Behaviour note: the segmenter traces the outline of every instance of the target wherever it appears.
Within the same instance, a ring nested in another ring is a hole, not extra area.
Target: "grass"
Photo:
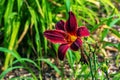
[[[119,75],[120,75],[119,71],[114,74],[109,74],[108,71],[111,59],[108,57],[106,49],[108,46],[116,49],[117,51],[117,55],[115,58],[115,62],[118,69],[119,66],[120,54],[120,44],[119,42],[115,43],[105,41],[105,39],[108,35],[112,35],[113,36],[119,41],[120,41],[120,32],[119,32],[113,27],[115,26],[119,26],[120,18],[119,5],[119,1],[103,0],[65,0],[61,1],[55,0],[9,0],[3,1],[5,0],[0,0],[0,56],[0,62],[1,60],[0,69],[1,67],[0,73],[1,71],[0,79],[4,78],[6,75],[8,73],[14,69],[23,68],[27,70],[28,72],[32,74],[31,79],[37,80],[38,78],[42,80],[43,78],[44,67],[47,63],[47,66],[53,68],[58,75],[63,79],[65,78],[65,69],[63,68],[65,65],[69,65],[71,70],[70,75],[71,76],[66,78],[69,79],[83,79],[87,80],[90,79],[94,80],[98,79],[103,80],[108,80],[111,78],[114,80],[119,80]],[[85,26],[89,29],[90,33],[90,35],[88,38],[84,38],[84,51],[87,56],[89,64],[88,65],[78,61],[81,59],[80,50],[75,52],[70,50],[69,50],[65,59],[65,61],[62,61],[58,60],[57,55],[58,48],[59,44],[53,44],[51,43],[44,37],[43,32],[46,30],[55,28],[55,24],[60,20],[67,20],[69,11],[72,11],[76,15],[79,27],[80,26]],[[29,67],[28,64],[31,64],[38,69],[38,71],[39,75],[36,75],[32,69],[32,67]],[[98,59],[99,55],[103,57],[104,61],[100,62]],[[51,58],[55,60],[54,64],[51,60],[50,60]],[[99,71],[101,72],[99,75]],[[18,79],[20,78],[19,76]]]

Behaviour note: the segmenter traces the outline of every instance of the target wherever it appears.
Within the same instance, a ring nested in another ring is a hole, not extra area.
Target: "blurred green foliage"
[[[68,16],[68,12],[70,11],[74,12],[77,18],[78,24],[80,26],[86,26],[89,30],[91,34],[91,36],[87,38],[84,39],[84,48],[86,53],[89,57],[89,62],[91,63],[87,65],[80,62],[79,61],[81,56],[79,51],[75,52],[69,50],[67,54],[67,58],[68,64],[72,70],[71,75],[68,79],[72,79],[73,77],[76,79],[99,79],[100,76],[97,71],[101,68],[102,74],[105,70],[102,71],[104,64],[108,67],[110,66],[105,62],[110,59],[106,59],[101,64],[98,60],[98,59],[97,55],[101,55],[104,57],[108,56],[105,50],[105,46],[110,46],[114,47],[118,50],[120,51],[120,44],[118,43],[113,43],[104,41],[104,40],[108,34],[112,34],[113,35],[120,41],[120,34],[117,30],[112,27],[116,25],[120,26],[120,19],[119,4],[120,6],[119,0],[113,0],[115,1],[109,0],[0,0],[0,53],[0,59],[2,59],[2,66],[4,70],[0,76],[0,78],[2,78],[10,71],[17,68],[25,68],[31,73],[34,80],[37,80],[38,76],[37,77],[32,69],[32,68],[27,65],[29,63],[33,63],[34,66],[38,68],[39,78],[42,80],[43,77],[42,72],[44,69],[44,63],[48,64],[51,67],[64,79],[64,69],[60,70],[59,66],[63,67],[66,63],[61,61],[57,62],[57,50],[59,45],[57,44],[52,44],[46,40],[46,39],[43,34],[44,31],[50,29],[54,29],[55,27],[56,22],[57,22],[62,19],[63,20],[67,20]],[[101,74],[101,79],[107,79],[111,76],[106,72],[104,73],[108,75]],[[115,79],[119,79],[119,73],[117,73],[111,78]],[[57,65],[48,60],[52,58],[55,60],[57,64],[61,65]],[[120,60],[119,56],[116,60],[117,65],[119,65],[119,58]],[[15,66],[12,64],[16,64],[19,63],[22,65],[15,65]],[[73,66],[76,65],[76,68]]]

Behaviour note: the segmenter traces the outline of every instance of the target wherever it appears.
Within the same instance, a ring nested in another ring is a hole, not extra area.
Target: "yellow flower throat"
[[[66,38],[67,42],[69,43],[73,43],[77,38],[77,36],[69,34],[68,34]]]

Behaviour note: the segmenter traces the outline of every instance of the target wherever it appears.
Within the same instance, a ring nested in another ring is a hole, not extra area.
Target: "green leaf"
[[[114,75],[113,80],[119,80],[120,78],[120,73],[116,73],[118,74]]]
[[[16,59],[20,61],[21,58],[19,54],[16,53],[11,50],[9,50],[6,48],[0,47],[0,51],[6,53],[10,54],[16,58]]]
[[[1,80],[4,76],[5,77],[6,74],[11,71],[15,69],[22,68],[24,67],[21,66],[14,66],[16,67],[11,67],[4,71],[0,74],[0,78]]]
[[[35,36],[35,40],[37,48],[37,52],[41,55],[42,55],[41,44],[40,40],[41,41],[40,39],[42,38],[40,38],[38,26],[37,21],[37,17],[38,17],[35,11],[32,7],[28,6],[29,11],[32,17],[31,20],[34,25],[35,25],[35,29],[36,33]]]
[[[71,68],[73,68],[74,60],[74,56],[72,51],[70,50],[69,49],[67,54],[66,52],[66,54],[68,61],[69,64]]]
[[[70,0],[65,0],[66,6],[66,11],[69,12],[70,10]]]
[[[112,27],[120,20],[120,18],[113,20],[112,21],[109,26]]]
[[[38,61],[42,61],[46,63],[52,67],[58,74],[62,75],[61,72],[57,67],[58,66],[54,66],[56,65],[52,64],[50,60],[46,59],[38,59]]]
[[[104,29],[102,33],[101,41],[102,40],[103,42],[103,40],[107,35],[109,30],[108,29]]]
[[[118,49],[120,52],[120,42],[118,45]]]
[[[9,13],[10,15],[13,9],[14,0],[9,0],[7,6],[7,8],[4,15],[5,20],[5,24],[8,19],[9,17]]]
[[[9,80],[34,80],[34,78],[32,77],[23,77],[19,76],[17,77],[12,78]]]
[[[24,0],[17,0],[18,9],[18,13],[19,12],[22,6]]]
[[[111,28],[110,31],[114,34],[119,38],[120,38],[120,33],[116,30]]]
[[[104,49],[106,46],[118,47],[118,44],[113,43],[109,42],[103,42],[104,46],[103,44]]]
[[[40,68],[33,60],[25,58],[21,58],[20,61],[22,61],[31,63],[40,70]],[[15,60],[12,64],[15,64],[19,62],[19,60]]]

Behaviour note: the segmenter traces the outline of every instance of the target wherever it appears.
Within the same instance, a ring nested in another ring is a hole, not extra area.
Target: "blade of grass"
[[[7,5],[7,9],[6,9],[4,17],[5,19],[5,23],[7,23],[9,16],[9,15],[12,11],[14,2],[14,0],[9,0]]]
[[[70,0],[64,0],[66,5],[66,8],[67,14],[70,10]]]
[[[10,17],[12,19],[14,18],[12,17],[14,13],[12,13],[14,2],[14,0],[10,0],[7,2],[7,6],[4,14],[4,27],[5,25],[4,32],[4,37],[5,35],[4,41],[5,47],[8,47],[9,41],[9,36],[11,36],[12,24],[11,25],[12,21],[10,21]],[[3,0],[3,1],[4,1],[5,0]]]
[[[23,2],[24,0],[17,0],[18,11],[19,13],[21,8],[23,4]]]
[[[46,63],[52,67],[59,75],[62,75],[61,72],[57,67],[57,65],[56,67],[53,63],[52,64],[50,60],[46,59],[38,59],[38,61],[42,61]]]
[[[43,11],[40,5],[38,0],[35,0],[38,7],[38,10],[40,14],[42,17],[43,19],[44,17]]]
[[[4,78],[7,73],[15,69],[22,68],[24,67],[22,66],[14,66],[16,67],[12,67],[7,69],[1,73],[0,78],[0,79]]]
[[[20,57],[21,58],[19,54],[17,54],[11,50],[10,50],[6,48],[0,47],[0,51],[6,53],[7,53],[13,56],[18,60],[20,61]]]
[[[29,28],[29,25],[30,23],[28,19],[25,24],[25,28],[24,28],[23,32],[18,40],[15,48],[17,47],[22,40],[26,34]]]
[[[40,70],[40,68],[37,64],[37,62],[36,64],[33,60],[25,58],[21,58],[20,60],[16,60],[12,63],[15,64],[20,62],[18,61],[22,61],[31,63]]]
[[[11,37],[11,38],[8,49],[11,50],[13,50],[16,43],[17,35],[19,30],[20,24],[20,22],[18,21],[14,21],[13,24],[13,28],[12,32],[13,30]],[[7,54],[5,60],[4,67],[5,71],[8,67],[9,63],[11,59],[11,54]]]
[[[30,68],[25,64],[24,59],[23,60],[17,52],[12,52],[14,51],[9,50],[6,48],[0,47],[0,51],[7,53],[11,55],[17,59],[17,61],[19,61],[24,67],[25,68],[30,72],[35,80],[37,80],[37,78]],[[26,61],[28,61],[34,64],[36,64],[34,62],[27,59]],[[8,69],[4,70],[5,71]],[[14,61],[14,63],[15,63],[15,62]],[[8,66],[7,65],[7,67],[8,67]]]
[[[72,51],[68,50],[68,54],[67,52],[66,54],[68,61],[68,62],[71,67],[71,68],[75,69],[73,67],[74,64],[73,55]]]
[[[18,76],[20,77],[15,77],[9,80],[35,80],[31,77],[22,77]]]
[[[37,57],[42,57],[42,51],[41,47],[42,49],[41,45],[41,41],[40,38],[41,40],[39,33],[37,21],[37,17],[35,11],[31,8],[33,7],[28,6],[29,11],[32,17],[31,20],[34,25],[35,25],[35,29],[36,33],[35,36],[35,40],[37,47],[37,53],[40,53],[38,54],[39,56]]]

